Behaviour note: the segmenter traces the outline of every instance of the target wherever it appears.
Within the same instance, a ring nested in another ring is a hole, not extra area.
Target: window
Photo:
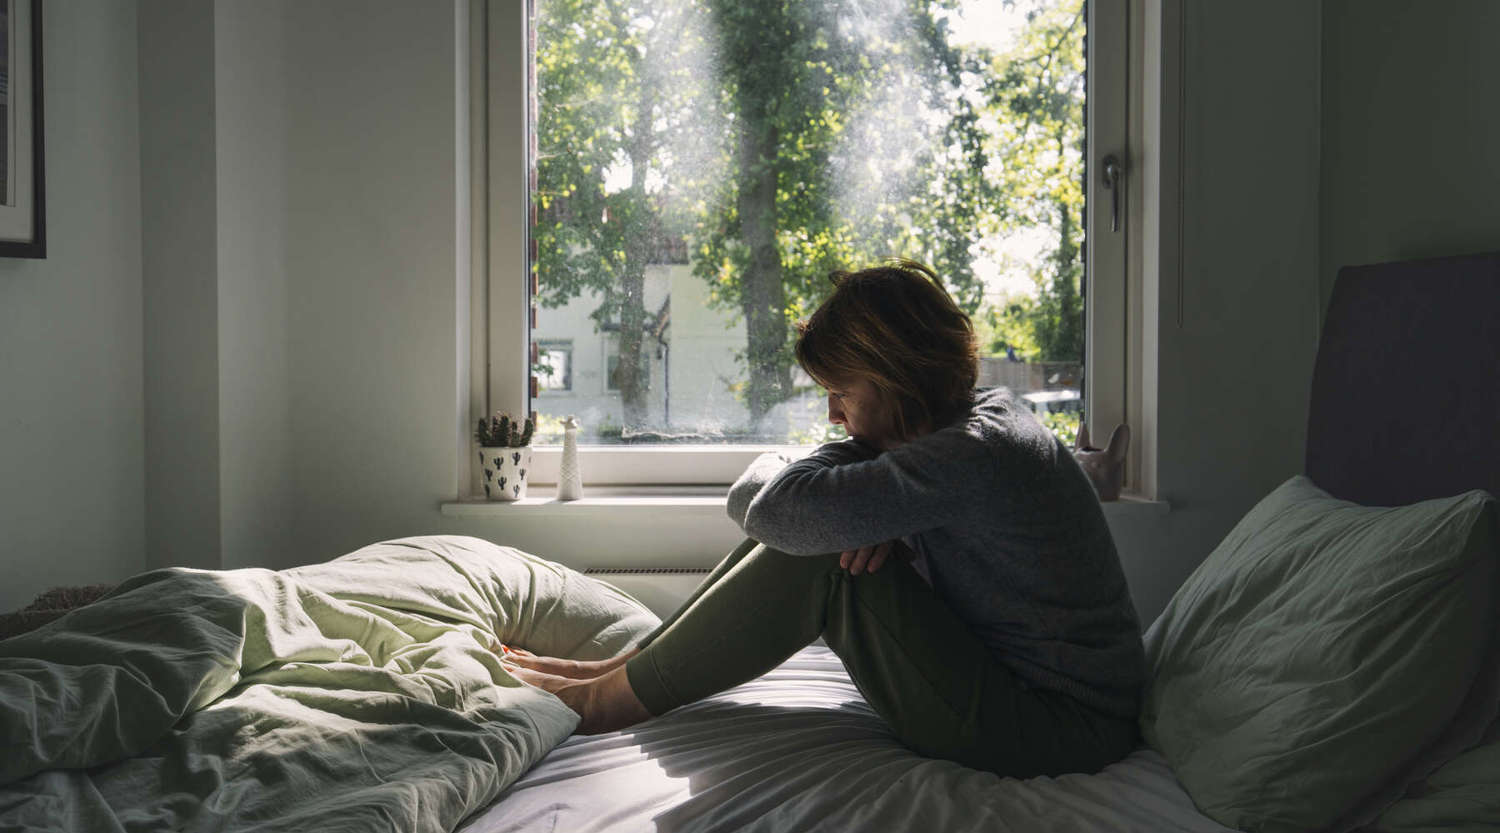
[[[569,393],[573,391],[572,378],[572,359],[573,345],[571,341],[556,341],[540,340],[536,342],[538,355],[532,370],[538,381],[539,395]]]
[[[761,447],[812,443],[826,438],[822,393],[790,361],[791,324],[825,298],[829,268],[864,265],[888,253],[932,263],[976,323],[982,350],[981,384],[1004,384],[1027,396],[1042,419],[1069,442],[1081,416],[1109,428],[1124,418],[1124,304],[1123,280],[1089,280],[1095,275],[1123,278],[1124,243],[1095,231],[1113,221],[1099,171],[1104,149],[1124,155],[1124,4],[1075,0],[901,4],[858,18],[831,13],[849,3],[776,4],[786,20],[713,16],[728,4],[704,0],[566,2],[488,2],[488,107],[531,115],[524,126],[490,119],[486,181],[491,196],[517,184],[531,198],[519,215],[525,238],[497,217],[490,199],[489,249],[529,253],[520,282],[510,266],[489,269],[490,396],[553,418],[578,413],[584,442],[650,452],[664,440],[696,444],[703,458],[733,459],[690,482],[725,482]],[[529,333],[540,347],[568,341],[568,392],[582,398],[597,384],[597,402],[560,399],[553,369],[538,375],[529,401],[524,373],[498,367],[526,350],[526,341],[495,318],[516,319],[514,300],[532,310]],[[503,51],[529,30],[534,53],[530,63]],[[600,356],[596,378],[578,362]]]

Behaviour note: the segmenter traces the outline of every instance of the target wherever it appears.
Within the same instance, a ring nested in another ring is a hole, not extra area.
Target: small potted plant
[[[483,486],[487,497],[493,500],[514,501],[526,497],[527,472],[531,468],[532,450],[530,446],[535,427],[534,419],[529,416],[522,421],[513,420],[509,414],[497,412],[494,416],[479,418],[475,437],[479,445],[479,457],[483,472]]]

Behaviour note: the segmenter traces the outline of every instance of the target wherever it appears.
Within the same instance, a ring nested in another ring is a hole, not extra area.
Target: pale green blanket
[[[325,563],[286,571],[158,569],[127,581],[108,597],[32,633],[0,643],[0,830],[186,830],[447,831],[489,801],[572,731],[578,718],[557,699],[508,676],[489,647],[496,639],[544,653],[589,658],[613,655],[655,627],[656,617],[618,590],[542,559],[473,538],[434,536],[381,543]]]

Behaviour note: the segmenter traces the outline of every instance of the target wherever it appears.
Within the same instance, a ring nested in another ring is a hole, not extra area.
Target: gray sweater
[[[775,455],[762,455],[729,490],[728,512],[750,538],[790,554],[825,554],[897,539],[905,541],[923,561],[934,590],[1004,666],[1035,687],[1063,692],[1101,711],[1128,718],[1137,717],[1145,671],[1139,623],[1096,492],[1070,452],[1006,388],[978,389],[970,411],[952,424],[882,454],[852,439],[828,444],[791,464]]]

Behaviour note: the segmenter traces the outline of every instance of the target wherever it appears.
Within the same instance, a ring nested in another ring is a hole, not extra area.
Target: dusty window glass
[[[801,0],[535,0],[533,73],[535,338],[541,344],[569,343],[566,386],[549,370],[537,384],[542,443],[557,438],[562,415],[578,414],[583,442],[812,443],[835,436],[826,422],[823,393],[792,361],[793,325],[826,297],[830,270],[875,265],[884,256],[909,257],[932,265],[975,323],[982,356],[981,383],[1015,388],[1069,442],[1080,416],[1084,343],[1083,275],[1084,8],[1081,0]]]

